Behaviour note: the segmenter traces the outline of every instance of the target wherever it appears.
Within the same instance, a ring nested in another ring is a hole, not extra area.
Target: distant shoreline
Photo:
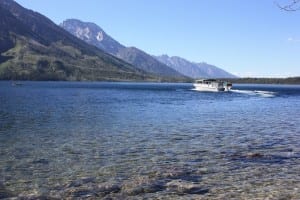
[[[300,83],[300,77],[289,77],[287,78],[220,78],[220,80],[227,81],[236,84],[288,84],[299,85]],[[24,79],[26,80],[18,79],[12,80],[4,79],[0,79],[0,81],[30,81],[53,82],[104,82],[128,82],[128,83],[132,82],[159,83],[193,83],[193,81],[186,81],[174,79],[151,80],[124,80],[120,79],[120,80],[115,79],[115,80],[111,79],[105,80],[53,80],[49,79],[41,80],[32,80]]]
[[[287,78],[239,78],[221,79],[227,81],[234,83],[249,84],[300,84],[300,77],[289,77]]]

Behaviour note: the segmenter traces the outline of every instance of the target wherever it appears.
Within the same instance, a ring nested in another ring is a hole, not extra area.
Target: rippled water
[[[300,199],[300,86],[262,85],[235,85],[231,93],[204,93],[193,90],[191,84],[120,83],[25,82],[22,86],[11,86],[11,82],[0,82],[0,198],[89,199],[243,199]]]

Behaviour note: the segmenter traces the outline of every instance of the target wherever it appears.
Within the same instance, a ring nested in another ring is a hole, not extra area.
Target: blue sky
[[[171,56],[179,56],[195,62],[206,62],[217,66],[242,77],[277,77],[300,76],[300,12],[288,12],[280,10],[275,4],[273,0],[253,0],[249,1],[235,0],[87,0],[16,0],[23,6],[41,13],[45,15],[58,24],[69,17],[96,23],[115,39],[126,46],[135,46],[153,55],[167,54]],[[278,2],[284,4],[290,0],[278,0]]]

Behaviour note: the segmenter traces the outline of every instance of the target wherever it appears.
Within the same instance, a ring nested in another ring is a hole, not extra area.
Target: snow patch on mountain
[[[104,37],[102,32],[98,32],[98,34],[97,34],[96,38],[100,43],[102,41]]]

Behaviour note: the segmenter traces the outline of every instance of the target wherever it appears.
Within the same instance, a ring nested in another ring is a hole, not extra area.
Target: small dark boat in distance
[[[10,84],[13,86],[23,86],[23,83],[19,82],[16,82],[14,81]]]

